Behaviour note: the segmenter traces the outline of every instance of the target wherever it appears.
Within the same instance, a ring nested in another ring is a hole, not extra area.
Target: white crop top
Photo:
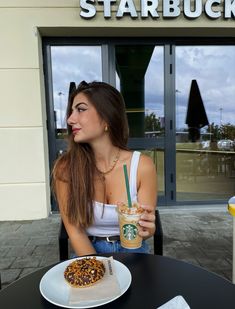
[[[94,201],[93,205],[94,209],[94,221],[93,225],[86,229],[88,235],[97,236],[112,236],[119,235],[118,217],[116,210],[116,205],[112,204],[104,204],[105,209],[102,218],[103,207],[103,203],[98,202]],[[130,185],[130,193],[132,201],[137,201],[137,172],[140,155],[140,152],[134,151],[131,160],[129,181]]]

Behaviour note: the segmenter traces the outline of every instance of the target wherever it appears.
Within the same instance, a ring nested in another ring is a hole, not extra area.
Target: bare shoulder
[[[138,169],[138,180],[141,181],[147,181],[147,183],[150,179],[153,181],[155,181],[156,177],[156,167],[152,159],[152,158],[147,155],[141,154]]]
[[[157,183],[157,178],[156,167],[151,157],[147,155],[141,154],[139,163],[137,175],[138,187],[139,191],[142,187],[146,195],[146,192],[150,192],[152,194],[151,192],[156,193]]]
[[[156,167],[151,157],[147,155],[141,154],[139,164],[139,169],[145,171],[156,171]]]

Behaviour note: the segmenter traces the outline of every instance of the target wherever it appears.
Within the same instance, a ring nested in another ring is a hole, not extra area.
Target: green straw
[[[130,194],[130,190],[128,177],[127,168],[126,164],[123,165],[123,166],[125,178],[126,189],[127,193],[128,204],[128,208],[131,208],[132,206],[131,198]]]

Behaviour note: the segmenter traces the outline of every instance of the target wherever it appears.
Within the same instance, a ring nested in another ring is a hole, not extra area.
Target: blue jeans
[[[121,247],[120,242],[121,241],[116,241],[112,243],[105,240],[94,240],[96,241],[92,241],[92,245],[93,245],[97,253],[101,254],[102,253],[113,253],[117,252],[136,253],[150,253],[149,247],[147,243],[144,241],[143,240],[142,245],[140,248],[134,249],[128,249]]]

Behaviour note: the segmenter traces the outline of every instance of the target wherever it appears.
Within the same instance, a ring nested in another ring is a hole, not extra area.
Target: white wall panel
[[[18,127],[19,128],[0,128],[0,135],[1,146],[0,157],[0,184],[21,183],[36,182],[40,182],[44,183],[46,175],[45,174],[44,153],[43,136],[43,132],[41,127],[22,128]]]
[[[42,116],[40,94],[40,88],[39,69],[0,69],[0,83],[1,87],[0,96],[0,127],[41,126],[42,124]]]
[[[0,25],[1,47],[0,68],[39,68],[38,43],[37,32],[34,26],[33,18],[28,10],[24,11],[23,13],[21,9],[0,9]]]
[[[0,208],[0,221],[9,220],[27,220],[38,219],[47,217],[49,213],[48,207],[46,199],[46,193],[45,184],[39,183],[33,184],[18,184],[0,185],[0,195],[1,199]]]

